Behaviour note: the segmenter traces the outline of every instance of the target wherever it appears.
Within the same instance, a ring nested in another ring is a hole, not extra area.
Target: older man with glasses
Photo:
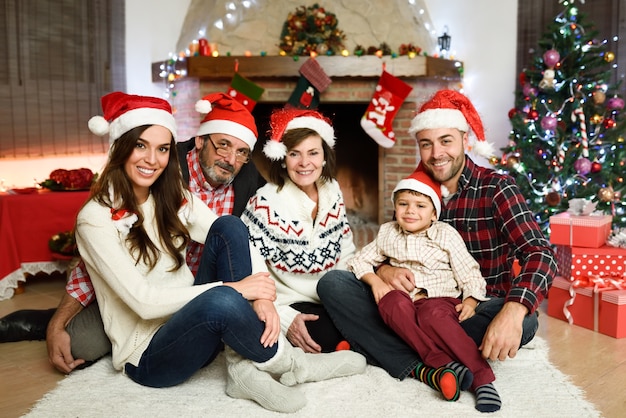
[[[253,117],[246,107],[224,93],[212,93],[196,103],[196,110],[205,115],[194,138],[177,144],[178,157],[183,176],[191,191],[199,197],[219,216],[230,214],[240,217],[248,200],[266,181],[249,159],[258,137],[256,125]],[[110,352],[111,345],[104,331],[92,284],[82,262],[71,271],[65,293],[57,309],[18,311],[0,319],[0,342],[47,339],[49,360],[60,372],[69,373],[77,367],[89,364]],[[198,267],[203,245],[192,242],[187,249],[187,263],[194,274]]]

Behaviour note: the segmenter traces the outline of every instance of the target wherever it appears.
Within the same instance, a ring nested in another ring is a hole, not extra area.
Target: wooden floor
[[[603,416],[609,418],[626,416],[626,397],[623,392],[626,385],[626,339],[616,339],[575,326],[548,316],[545,312],[545,303],[541,308],[539,335],[546,339],[550,345],[550,359],[562,371],[571,376],[573,383],[586,391],[588,400],[594,403],[601,412]],[[30,407],[48,391],[52,389],[63,376],[52,368],[47,360],[46,346],[44,342],[0,343],[0,417],[18,417],[29,411]],[[25,287],[25,292],[5,301],[0,301],[0,317],[18,309],[41,309],[55,307],[62,295],[64,282],[62,277],[29,280]],[[541,384],[541,382],[532,382],[529,384]],[[560,416],[556,410],[554,417]]]

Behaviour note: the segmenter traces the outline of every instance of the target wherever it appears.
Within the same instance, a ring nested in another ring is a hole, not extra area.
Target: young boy
[[[458,400],[460,390],[473,389],[477,398],[476,409],[482,412],[492,412],[500,409],[501,403],[499,396],[492,383],[496,379],[487,361],[483,359],[475,343],[460,326],[460,322],[474,315],[478,302],[486,300],[486,285],[478,264],[469,253],[459,233],[449,225],[438,221],[441,209],[442,186],[434,182],[425,172],[416,171],[409,177],[400,181],[392,193],[396,220],[382,225],[375,240],[366,246],[349,261],[349,268],[360,280],[370,285],[380,313],[384,321],[417,352],[426,366],[436,368],[429,383],[434,388],[440,390],[446,400]],[[410,294],[399,290],[395,290],[374,273],[374,268],[386,260],[394,267],[403,267],[413,272],[415,288]]]

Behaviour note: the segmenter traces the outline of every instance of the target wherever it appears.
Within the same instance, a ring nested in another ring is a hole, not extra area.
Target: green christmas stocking
[[[332,81],[326,74],[318,62],[314,59],[310,58],[299,69],[301,76],[298,81],[295,89],[292,93],[285,107],[290,108],[315,109],[319,106],[319,95],[325,91]]]
[[[263,88],[246,78],[242,76],[237,72],[235,72],[227,94],[229,95],[242,104],[251,112],[264,91],[264,88]]]

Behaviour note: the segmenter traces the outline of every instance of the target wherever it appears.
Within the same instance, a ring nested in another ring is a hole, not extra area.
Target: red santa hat
[[[282,141],[284,134],[290,130],[300,128],[308,128],[313,130],[332,148],[335,144],[334,130],[331,124],[330,120],[317,111],[304,109],[290,108],[283,108],[273,112],[270,119],[270,127],[271,129],[270,138],[266,143],[263,149],[264,154],[269,158],[273,160],[282,160],[286,155],[287,148]]]
[[[399,181],[392,193],[392,203],[395,203],[394,198],[397,191],[404,190],[410,190],[421,193],[429,197],[432,201],[436,211],[437,219],[440,215],[442,206],[442,197],[447,197],[449,193],[448,189],[443,185],[433,180],[426,172],[422,171],[421,165],[418,165],[417,169],[408,177]]]
[[[258,134],[255,120],[249,110],[241,103],[227,94],[219,92],[210,94],[197,101],[195,107],[196,111],[205,115],[200,125],[196,134],[198,136],[217,133],[227,134],[235,137],[246,143],[252,151],[257,140]]]
[[[418,113],[411,122],[411,126],[409,130],[409,134],[415,136],[416,133],[427,129],[450,128],[455,128],[465,132],[470,132],[470,128],[477,140],[471,142],[470,148],[478,155],[487,158],[491,157],[496,154],[493,145],[486,141],[483,125],[479,115],[472,103],[465,95],[453,90],[439,90],[430,100],[423,104]]]
[[[176,124],[170,104],[165,100],[155,97],[132,95],[121,92],[114,92],[101,97],[101,103],[104,115],[92,117],[88,123],[89,130],[100,137],[108,133],[111,145],[124,134],[134,128],[145,125],[159,125],[168,129],[176,140]]]

